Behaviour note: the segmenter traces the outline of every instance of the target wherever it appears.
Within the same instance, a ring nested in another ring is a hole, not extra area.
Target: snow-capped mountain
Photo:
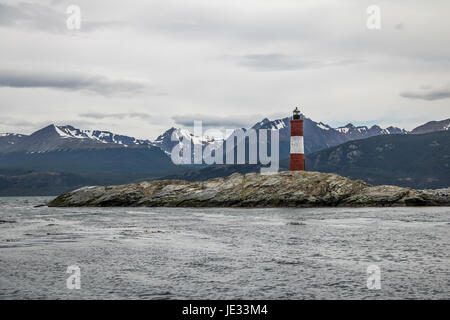
[[[0,134],[0,153],[19,151],[32,152],[42,152],[58,150],[95,149],[117,148],[158,147],[169,155],[175,146],[185,138],[189,137],[193,144],[201,144],[203,148],[207,146],[216,147],[225,142],[209,137],[196,137],[187,130],[173,127],[162,134],[153,142],[123,135],[115,134],[109,131],[77,129],[70,125],[58,126],[52,124],[29,135],[6,133]],[[372,136],[394,134],[409,134],[406,130],[391,126],[386,128],[375,125],[370,127],[364,126],[355,126],[350,123],[345,126],[334,128],[322,122],[316,122],[304,116],[305,152],[307,154],[344,143],[351,140],[364,139]],[[251,128],[256,129],[278,129],[280,134],[280,159],[287,158],[289,154],[290,128],[290,117],[273,120],[266,118],[254,124]],[[422,133],[440,130],[448,130],[450,126],[450,119],[440,121],[433,121],[416,128],[410,133]],[[173,136],[176,141],[171,141]],[[194,155],[194,147],[191,151]]]
[[[289,124],[290,123],[285,120],[289,118],[286,118],[274,120],[272,121],[265,117],[262,121],[258,122],[250,128],[257,130],[262,129],[275,129],[280,130],[286,128]]]
[[[69,125],[63,126],[57,126],[53,125],[57,133],[63,138],[68,138],[87,139],[104,143],[118,144],[126,147],[136,145],[150,145],[152,144],[150,140],[142,140],[127,136],[115,134],[111,132],[107,131],[91,130],[81,130],[73,127]]]
[[[0,135],[0,152],[18,152],[22,151],[27,152],[43,152],[59,150],[97,149],[113,148],[122,147],[144,147],[153,146],[149,140],[140,140],[129,136],[119,135],[107,131],[89,130],[81,130],[68,125],[66,126],[57,126],[53,124],[34,132],[30,135],[10,134],[4,134]]]
[[[187,139],[191,139],[191,144],[200,144],[204,147],[208,145],[221,143],[222,142],[214,139],[214,138],[206,136],[200,137],[195,136],[188,130],[173,127],[168,130],[159,136],[154,140],[153,145],[158,147],[162,149],[166,154],[170,155],[174,147]],[[195,154],[193,148],[192,150],[192,154]]]
[[[192,137],[193,135],[187,130],[173,127],[168,130],[159,136],[153,141],[154,145],[162,149],[166,154],[170,155],[173,148],[180,142],[185,138]],[[172,135],[177,138],[177,141],[172,141]]]
[[[304,123],[305,131],[309,126],[309,129],[314,128],[320,129],[324,132],[332,132],[343,135],[346,135],[353,138],[364,138],[370,136],[384,134],[406,134],[409,132],[406,130],[391,126],[384,129],[377,125],[374,125],[370,127],[364,126],[355,126],[350,123],[345,126],[334,128],[322,122],[316,122],[308,118],[304,117]],[[284,131],[282,132],[291,131],[285,129],[290,129],[290,118],[277,119],[272,121],[266,118],[256,124],[251,128],[256,129],[278,129]]]
[[[406,130],[391,126],[384,129],[377,125],[373,125],[372,127],[362,126],[355,126],[350,123],[345,126],[336,128],[334,130],[338,131],[345,134],[353,136],[370,136],[384,134],[407,134],[408,132]]]
[[[351,140],[362,139],[378,135],[393,134],[407,134],[409,131],[395,127],[382,128],[376,125],[370,127],[364,126],[355,126],[350,123],[346,126],[335,128],[321,122],[316,122],[308,118],[304,117],[305,151],[307,154],[340,144]],[[225,142],[207,138],[209,137],[197,138],[193,137],[192,133],[186,130],[172,127],[154,141],[155,145],[160,147],[165,152],[169,155],[171,151],[178,142],[170,140],[173,133],[179,142],[184,137],[190,136],[194,143],[200,144],[204,147],[213,144],[217,146]],[[289,157],[290,139],[290,117],[280,119],[272,120],[265,118],[252,126],[251,128],[256,130],[263,129],[279,130],[280,140],[280,160]]]
[[[382,128],[376,125],[371,127],[363,126],[355,126],[350,123],[342,127],[334,128],[322,122],[316,122],[304,116],[303,115],[304,123],[305,149],[305,153],[310,153],[340,144],[351,140],[362,139],[377,135],[390,134],[408,134],[406,130],[394,127]],[[272,121],[266,118],[254,125],[252,129],[280,129],[280,158],[288,157],[289,153],[290,129],[290,122],[291,118],[278,119]]]

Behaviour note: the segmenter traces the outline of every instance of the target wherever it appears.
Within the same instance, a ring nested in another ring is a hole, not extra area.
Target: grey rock
[[[352,180],[338,175],[315,172],[293,172],[287,171],[269,175],[253,173],[242,175],[237,173],[225,178],[218,178],[200,182],[190,182],[179,180],[148,181],[132,184],[113,186],[98,186],[86,187],[61,195],[48,204],[53,207],[90,206],[150,206],[185,207],[311,207],[334,206],[446,206],[450,205],[449,189],[433,190],[417,190],[394,186],[372,186],[360,180]]]

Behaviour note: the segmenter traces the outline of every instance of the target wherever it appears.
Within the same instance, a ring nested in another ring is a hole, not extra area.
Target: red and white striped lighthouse
[[[290,151],[290,171],[305,171],[304,143],[303,138],[303,120],[301,119],[300,112],[297,106],[293,112],[293,118],[290,122],[291,126]]]

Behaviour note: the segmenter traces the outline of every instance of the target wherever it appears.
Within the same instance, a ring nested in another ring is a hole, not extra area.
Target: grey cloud
[[[63,125],[70,125],[74,126],[78,128],[91,127],[96,127],[97,123],[89,121],[72,119],[68,120],[54,120],[50,119],[39,121],[31,121],[25,120],[15,117],[0,117],[0,133],[7,132],[25,134],[31,134],[36,131],[41,129],[53,123],[57,123]]]
[[[53,123],[63,125],[71,125],[77,128],[84,129],[82,128],[92,127],[98,125],[98,122],[86,120],[78,119],[67,119],[59,120],[60,119],[53,121]],[[47,123],[43,124],[41,121],[38,125],[38,129],[44,127],[49,124]]]
[[[83,21],[82,24],[81,30],[84,31],[94,31],[98,29],[113,27],[119,27],[127,25],[125,22],[121,21]]]
[[[293,55],[286,55],[275,53],[270,54],[255,54],[231,57],[225,57],[225,59],[230,59],[239,65],[258,71],[284,71],[306,69],[321,68],[331,66],[342,66],[361,62],[361,60],[354,60],[350,59],[346,60],[330,61],[320,61],[301,58]]]
[[[44,5],[33,3],[25,3],[21,2],[15,6],[11,6],[3,4],[0,4],[0,25],[6,26],[21,27],[31,29],[46,30],[44,31],[55,32],[66,30],[66,21],[67,17],[65,12],[60,12]]]
[[[405,29],[404,25],[402,24],[404,23],[399,23],[397,24],[396,24],[394,28],[397,30],[401,31]]]
[[[9,26],[30,29],[38,30],[55,33],[73,32],[67,29],[66,22],[68,16],[63,8],[59,9],[55,9],[51,7],[35,3],[26,3],[22,2],[14,6],[12,6],[0,3],[0,26]],[[75,31],[80,32],[86,31],[90,32],[101,28],[115,26],[122,26],[124,23],[120,21],[84,21],[82,14],[82,20],[81,29]]]
[[[426,100],[430,101],[439,100],[443,99],[450,98],[450,86],[444,87],[438,89],[434,89],[427,86],[423,86],[421,91],[409,91],[400,93],[400,96],[407,98],[413,99]]]
[[[3,4],[0,3],[0,25],[2,26],[11,25],[15,24],[17,20],[25,19],[26,17],[20,10],[15,7],[10,6]]]
[[[391,12],[392,18],[398,19],[411,15],[411,20],[404,22],[397,20],[387,28],[383,27],[383,36],[375,41],[373,32],[369,37],[366,31],[365,17],[367,5],[362,1],[353,0],[344,2],[328,1],[317,2],[313,5],[304,5],[289,1],[282,1],[278,4],[274,1],[259,1],[257,6],[251,10],[245,4],[238,6],[244,10],[238,10],[231,5],[224,5],[225,1],[211,1],[206,4],[202,1],[195,1],[189,5],[181,5],[175,1],[168,0],[162,5],[155,5],[154,10],[155,14],[145,12],[140,19],[136,19],[136,25],[148,31],[148,35],[155,33],[178,37],[185,41],[188,37],[195,40],[210,40],[237,41],[240,49],[246,45],[251,44],[256,47],[263,42],[265,48],[269,43],[275,48],[284,48],[286,43],[298,43],[304,51],[309,53],[311,57],[322,55],[333,57],[345,56],[362,57],[365,61],[383,56],[388,58],[399,57],[436,62],[437,58],[448,62],[449,50],[445,43],[437,51],[432,46],[437,39],[430,34],[439,24],[428,24],[418,20],[413,30],[411,21],[422,11],[433,14],[434,9],[417,7],[418,1],[410,1],[411,4],[401,6],[403,12],[397,12],[397,6],[386,4],[383,10]],[[318,62],[299,59],[293,61],[284,59],[278,63],[244,62],[240,63],[258,70],[292,70],[315,67]],[[434,14],[447,10],[448,2],[441,1],[433,8],[438,8]],[[444,21],[439,21],[440,28],[446,28]],[[341,64],[341,61],[330,61],[332,65]],[[424,37],[424,42],[415,39]]]
[[[0,87],[25,88],[47,88],[59,90],[75,91],[82,90],[104,95],[106,96],[121,93],[135,93],[142,92],[146,90],[155,94],[159,94],[155,89],[147,84],[143,81],[123,79],[111,79],[105,76],[76,73],[46,73],[0,70]]]
[[[154,15],[149,19],[148,14],[143,14],[137,22],[141,26],[148,30],[184,38],[189,37],[207,39],[243,39],[247,42],[270,41],[278,41],[289,38],[304,39],[314,37],[308,28],[309,22],[315,20],[320,12],[313,10],[313,14],[304,14],[300,6],[275,5],[269,2],[263,4],[261,1],[250,4],[245,2],[232,4],[228,1],[193,1],[189,5],[185,5],[176,0],[168,0],[161,3],[152,3]]]
[[[86,118],[90,118],[99,120],[108,118],[117,119],[123,119],[128,117],[131,118],[136,118],[144,120],[149,120],[153,118],[150,114],[135,112],[132,112],[128,113],[83,113],[78,115],[81,117]]]
[[[183,115],[178,115],[172,117],[176,124],[183,126],[193,126],[194,121],[202,121],[202,125],[205,127],[228,128],[232,129],[237,128],[247,127],[263,118],[259,115],[245,116],[234,117],[236,116],[227,116],[227,117],[207,115],[195,114],[185,114]]]
[[[27,127],[32,127],[36,124],[35,123],[25,120],[12,117],[7,117],[4,116],[0,117],[0,124],[3,126],[11,126],[24,127],[29,128]]]

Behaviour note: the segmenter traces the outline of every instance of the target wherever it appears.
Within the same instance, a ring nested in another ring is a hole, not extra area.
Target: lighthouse
[[[290,122],[291,126],[290,151],[290,171],[305,171],[304,143],[303,138],[303,121],[301,118],[301,113],[296,106],[293,112],[293,118]]]

